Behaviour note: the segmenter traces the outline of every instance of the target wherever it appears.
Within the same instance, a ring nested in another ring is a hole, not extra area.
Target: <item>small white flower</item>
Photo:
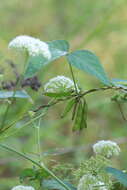
[[[20,185],[13,187],[12,190],[36,190],[31,186],[25,186]]]
[[[24,51],[24,50],[28,52],[29,55],[34,56],[38,55],[42,55],[46,58],[49,59],[51,58],[51,54],[49,49],[48,44],[36,38],[31,37],[26,35],[20,35],[22,36],[18,36],[11,41],[8,46],[8,47],[12,49],[16,49],[20,51]]]
[[[103,141],[98,141],[97,143],[93,145],[93,149],[94,153],[103,155],[104,156],[108,158],[112,157],[113,156],[118,156],[120,152],[120,147],[117,145],[118,144],[114,142],[109,140],[101,140]]]
[[[100,181],[94,176],[90,174],[86,174],[88,175],[84,175],[80,180],[78,185],[77,190],[107,190],[106,186],[105,186],[104,182]]]
[[[49,82],[46,83],[44,87],[44,91],[47,93],[59,93],[72,91],[74,90],[75,92],[75,87],[74,83],[71,79],[64,76],[57,76],[57,77],[50,79]],[[77,89],[79,92],[78,86]]]

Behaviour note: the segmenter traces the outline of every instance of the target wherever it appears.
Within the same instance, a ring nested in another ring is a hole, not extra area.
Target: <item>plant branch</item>
[[[46,114],[48,109],[46,109],[45,112],[43,112],[39,115],[35,117],[29,121],[25,123],[22,127],[17,129],[12,133],[8,136],[4,136],[7,137],[8,137],[15,134],[16,132],[17,134],[17,130],[18,131],[22,128],[27,127],[25,126],[29,125],[33,122],[42,117]],[[14,125],[16,123],[13,123],[11,124],[2,130],[1,133],[3,133]],[[24,119],[22,118],[18,120]]]
[[[43,163],[41,164],[32,159],[26,155],[14,149],[9,147],[6,145],[0,144],[0,147],[14,153],[27,160],[31,162],[37,166],[42,169],[46,172],[52,177],[60,184],[66,189],[69,190],[71,190],[66,184],[61,181],[61,179],[60,179],[56,176],[55,175],[55,174],[48,169]]]
[[[82,96],[88,95],[87,94],[99,91],[112,90],[123,90],[127,92],[127,88],[122,87],[120,86],[121,87],[111,86],[103,86],[105,87],[91,89],[86,91],[79,95],[79,96],[83,97]]]
[[[88,94],[93,93],[99,91],[114,90],[118,91],[116,90],[122,90],[127,91],[127,89],[122,87],[110,86],[106,86],[99,88],[95,88],[82,92],[83,93],[73,94],[71,95],[66,98],[65,98],[58,99],[50,104],[50,103],[43,105],[39,106],[36,110],[35,108],[34,112],[40,111],[38,110],[48,107],[50,107],[57,104],[58,103],[62,102],[66,100],[68,100],[72,98],[80,98]]]
[[[62,99],[63,98],[59,99],[55,100],[56,101],[52,100],[47,104],[43,105],[42,105],[37,108],[34,110],[33,111],[33,112],[37,112],[41,110],[41,109],[48,108],[52,107],[52,106],[64,101],[67,100],[74,98],[81,98],[86,95],[92,93],[99,91],[114,90],[123,90],[127,92],[127,89],[122,87],[110,86],[103,86],[105,87],[98,88],[94,88],[83,92],[78,94],[72,94],[72,95]],[[4,132],[14,125],[17,121],[16,119],[16,121],[12,123],[6,127],[2,130],[0,132],[2,133]],[[35,118],[34,117],[32,121],[28,121],[25,125],[24,123],[24,126],[31,124],[31,122],[32,122],[39,118],[43,115],[43,112],[41,116],[41,114]],[[21,118],[19,118],[19,120],[23,119],[23,117]]]

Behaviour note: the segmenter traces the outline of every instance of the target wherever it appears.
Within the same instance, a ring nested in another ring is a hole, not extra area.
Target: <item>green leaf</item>
[[[58,58],[67,54],[69,50],[69,43],[67,41],[63,40],[53,40],[55,41],[48,42],[50,53],[51,51],[52,57],[51,59],[54,60]]]
[[[26,64],[28,64],[25,74],[25,78],[28,78],[33,76],[42,68],[49,63],[50,63],[55,60],[67,54],[69,50],[69,45],[67,41],[63,40],[54,40],[56,41],[47,42],[48,46],[49,44],[49,49],[51,53],[51,58],[49,59],[47,59],[41,55],[35,56],[33,56],[29,57],[28,63]]]
[[[85,98],[83,101],[83,105],[81,119],[80,130],[84,129],[82,128],[87,128],[87,113],[88,109],[87,104]]]
[[[82,117],[81,118],[82,114],[82,103],[80,102],[79,101],[78,106],[76,109],[76,114],[73,128],[72,130],[75,131],[79,131],[81,129],[81,125]]]
[[[30,180],[37,180],[35,179],[42,180],[44,178],[48,177],[49,175],[46,171],[42,169],[38,169],[38,170],[35,168],[27,168],[23,170],[20,175],[20,181],[22,182],[27,178]]]
[[[46,178],[50,176],[49,173],[47,173],[44,169],[41,169],[37,170],[37,172],[36,179],[41,180],[44,178]]]
[[[65,107],[65,108],[61,116],[63,118],[69,113],[75,103],[75,99],[71,99],[67,104]]]
[[[81,70],[86,72],[96,77],[103,83],[106,85],[111,85],[111,83],[104,70],[97,56],[91,52],[87,50],[80,50],[73,52],[68,55],[67,54],[67,58],[69,62],[69,64],[70,64],[76,67]]]
[[[78,104],[78,106],[76,112],[75,120],[74,125],[72,130],[75,131],[81,130],[85,128],[87,128],[87,120],[86,122],[87,118],[87,110],[88,110],[86,101],[84,98],[82,103],[81,100]]]
[[[52,189],[55,190],[53,189],[58,190],[66,190],[66,188],[61,185],[55,180],[43,180],[42,183],[42,187],[47,189],[52,190]],[[76,188],[71,184],[65,181],[62,181],[72,190],[76,190]]]
[[[126,187],[127,187],[127,174],[122,172],[122,171],[111,167],[107,167],[106,170],[107,172],[112,174],[118,181]]]
[[[15,91],[17,92],[11,91],[0,91],[0,97],[1,99],[8,98],[30,98],[30,96],[28,95],[26,91]]]
[[[23,182],[26,178],[35,179],[37,174],[37,173],[34,169],[30,168],[27,168],[23,170],[20,175],[20,181]]]

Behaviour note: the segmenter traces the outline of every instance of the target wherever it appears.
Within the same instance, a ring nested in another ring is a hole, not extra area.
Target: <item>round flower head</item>
[[[101,140],[103,141],[98,141],[97,143],[93,145],[93,150],[96,154],[100,154],[108,158],[110,158],[110,157],[119,155],[120,151],[120,147],[114,142],[109,140],[105,141],[107,140]]]
[[[47,93],[60,93],[64,92],[75,91],[75,87],[74,83],[71,79],[64,76],[57,76],[57,77],[50,79],[49,82],[46,83],[44,87],[44,91]],[[79,92],[78,86],[77,89]]]
[[[107,190],[106,186],[105,186],[104,182],[99,181],[96,177],[91,175],[92,174],[86,174],[88,175],[84,175],[80,180],[78,185],[77,190]]]
[[[46,58],[49,59],[51,58],[51,54],[49,50],[48,44],[36,38],[30,37],[31,36],[21,35],[23,36],[18,36],[11,41],[8,46],[9,48],[14,49],[21,51],[25,51],[23,50],[27,51],[29,55],[34,56],[38,55],[42,55]]]
[[[18,185],[20,186],[16,186],[11,189],[13,190],[36,190],[31,186],[26,186]]]

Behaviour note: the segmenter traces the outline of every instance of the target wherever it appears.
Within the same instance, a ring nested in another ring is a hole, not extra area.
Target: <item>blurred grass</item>
[[[59,39],[69,40],[72,50],[82,48],[94,51],[100,58],[103,65],[111,78],[126,78],[126,74],[127,66],[126,62],[127,58],[127,10],[127,0],[109,0],[105,1],[99,0],[63,0],[34,0],[28,1],[10,0],[12,1],[5,0],[0,2],[0,53],[1,67],[4,67],[6,74],[5,78],[8,79],[13,76],[9,69],[5,63],[5,59],[12,59],[17,63],[18,69],[21,71],[23,63],[21,56],[14,54],[7,50],[7,46],[9,41],[16,36],[24,34],[40,38],[45,41]],[[41,138],[42,152],[52,151],[56,148],[66,148],[75,146],[86,145],[94,142],[100,139],[108,139],[125,138],[127,131],[127,124],[123,120],[116,105],[107,98],[113,94],[110,92],[98,92],[86,98],[89,106],[88,125],[88,129],[84,130],[81,134],[72,134],[71,130],[72,124],[69,118],[60,120],[60,114],[63,108],[63,105],[55,106],[42,121],[41,132]],[[22,169],[30,164],[23,160],[17,158],[17,156],[0,150],[0,160],[1,172],[0,187],[4,190],[10,189],[15,184],[17,184],[17,177]],[[16,135],[7,139],[5,143],[10,144],[16,148],[26,152],[33,156],[32,152],[37,152],[35,129],[31,126],[27,126]],[[61,75],[70,76],[70,71],[65,59],[61,57],[61,59],[52,64],[39,73],[39,78],[43,84],[50,78],[57,75]],[[75,151],[64,155],[47,155],[45,161],[47,165],[50,160],[54,162],[79,162],[91,154],[91,150],[83,151],[76,149]],[[98,81],[92,77],[74,68],[74,71],[77,81],[83,89],[88,89],[99,85]],[[12,121],[32,105],[28,102],[18,100],[17,104],[10,111],[7,119],[7,123]],[[115,161],[117,166],[126,169],[127,162],[126,159],[127,154],[126,149],[127,144],[126,140],[121,143],[122,152],[120,157]],[[42,93],[42,89],[37,93],[33,93],[33,91],[29,91],[34,101],[34,108],[45,101],[42,96],[38,95]],[[0,114],[4,113],[5,106],[1,103]],[[127,114],[125,104],[125,113]]]

